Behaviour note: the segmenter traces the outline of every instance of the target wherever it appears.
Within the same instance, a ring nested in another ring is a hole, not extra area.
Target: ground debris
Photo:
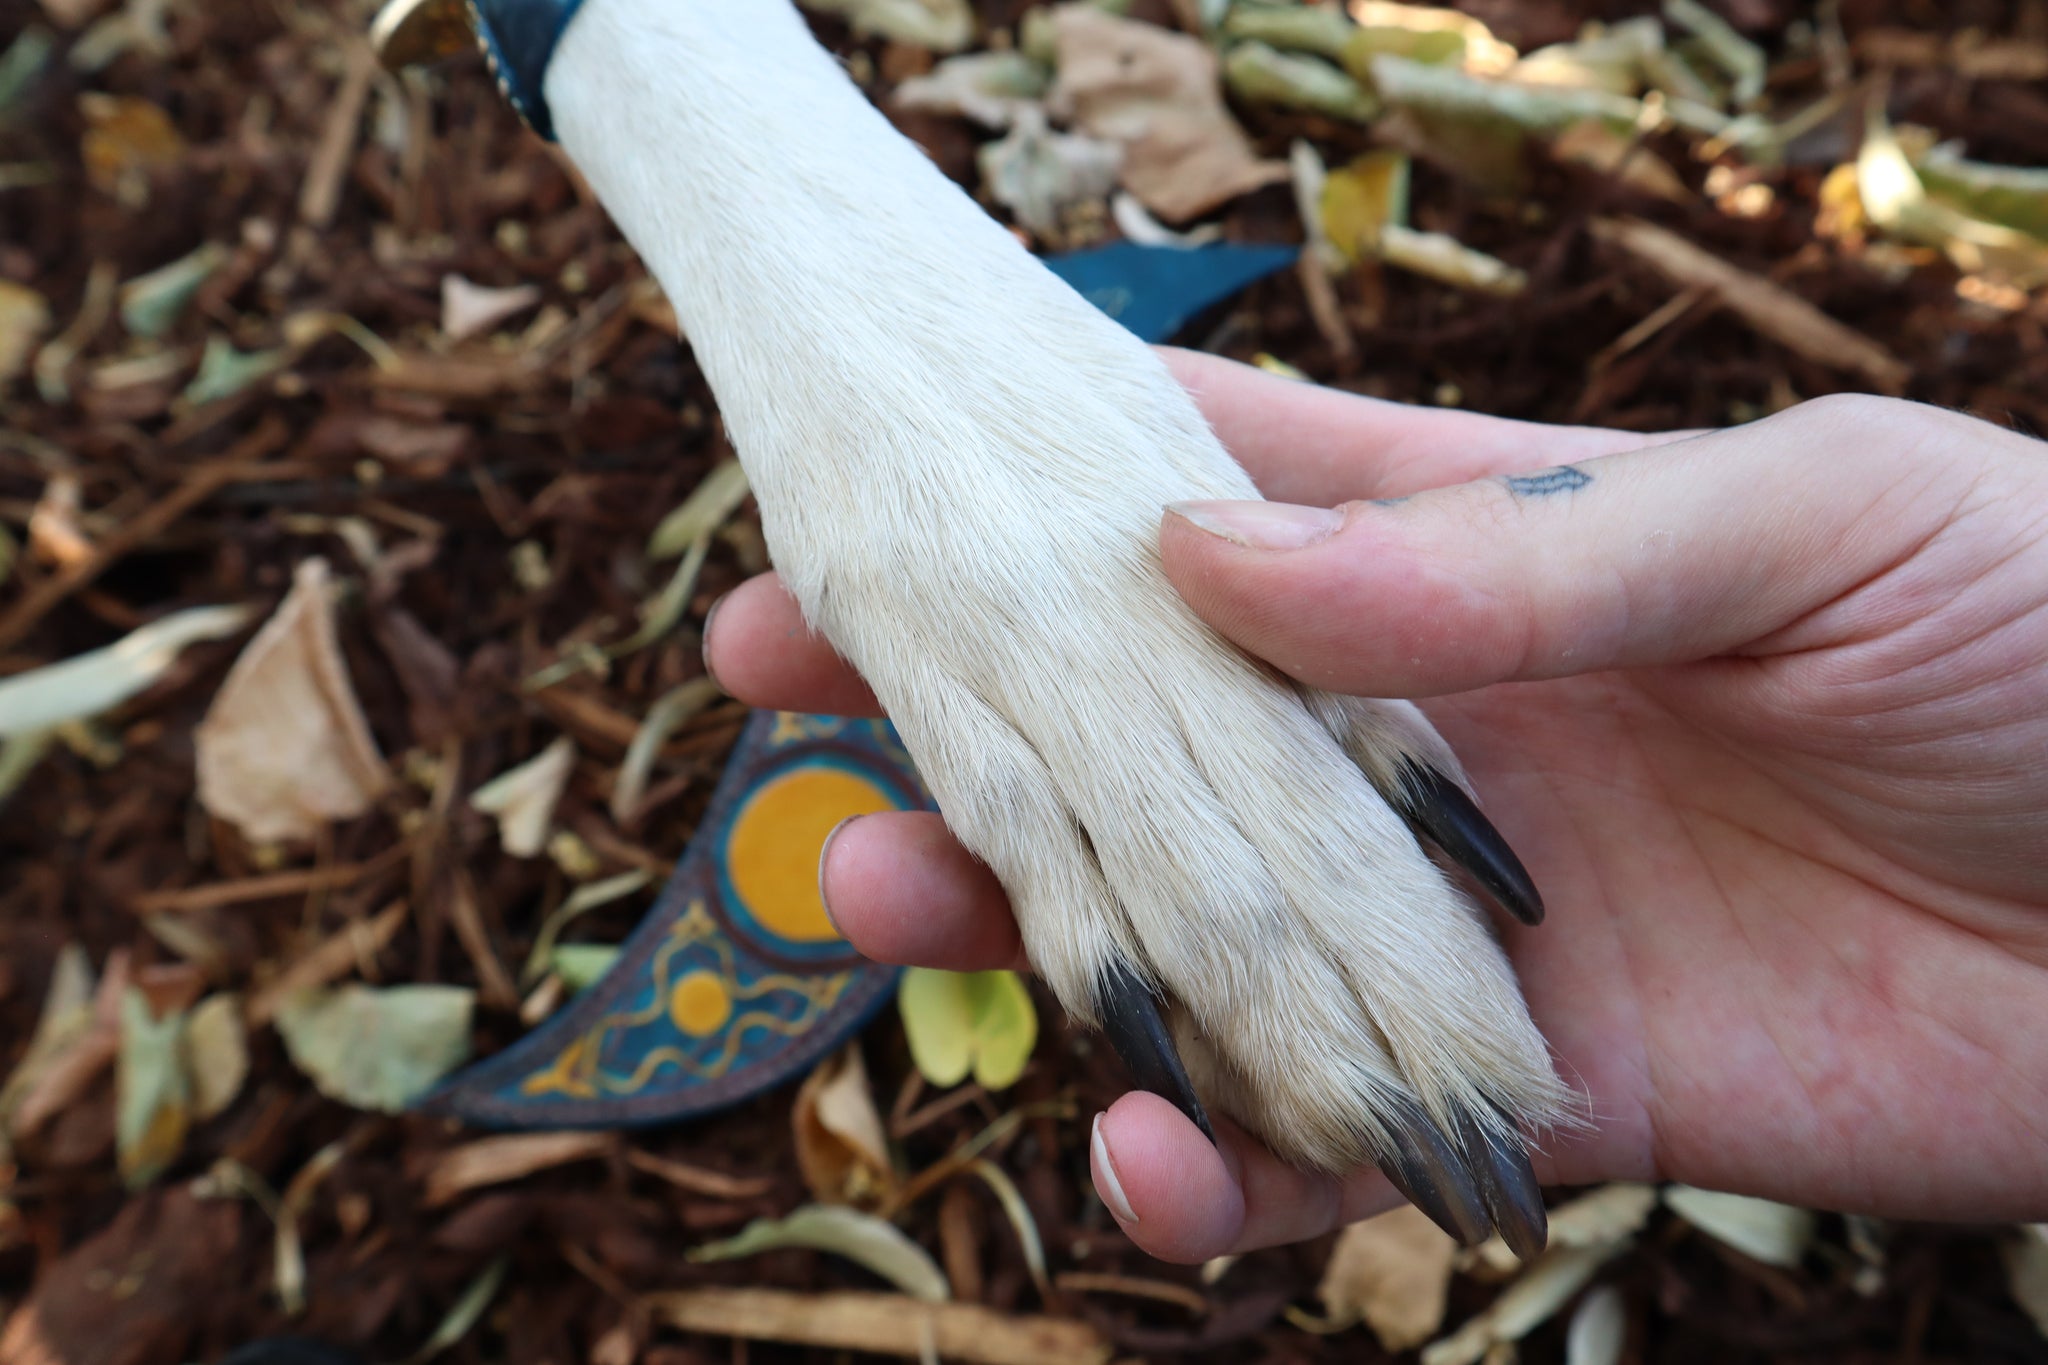
[[[697,648],[706,610],[766,559],[742,474],[671,310],[558,154],[520,128],[476,56],[394,76],[365,61],[361,3],[0,0],[0,700],[123,642],[209,626],[125,672],[73,734],[0,753],[0,1365],[212,1365],[247,1340],[302,1332],[393,1362],[445,1334],[444,1362],[819,1365],[849,1353],[1064,1365],[1122,1356],[1311,1365],[1378,1357],[1365,1324],[1307,1333],[1338,1239],[1245,1254],[1215,1283],[1135,1253],[1089,1189],[1088,1124],[1123,1088],[1115,1060],[1044,1007],[1027,1068],[934,1093],[891,1010],[827,1076],[793,1124],[794,1086],[673,1131],[492,1137],[416,1116],[351,1113],[297,1068],[308,1036],[386,990],[432,992],[431,1055],[384,1075],[347,1038],[316,1041],[310,1066],[356,1102],[395,1107],[461,1055],[499,1050],[554,1000],[557,935],[587,954],[621,943],[689,839],[745,712],[705,678]],[[998,216],[1042,248],[1137,238],[1267,244],[1331,237],[1179,340],[1381,398],[1650,431],[1720,426],[1832,391],[1875,388],[2048,431],[2048,294],[1990,225],[2039,241],[2048,146],[2048,21],[2039,2],[1677,5],[1556,0],[1290,5],[1141,0],[1063,10],[1042,0],[832,0],[812,21],[877,101]],[[1553,1242],[1583,1297],[1496,1311],[1520,1267],[1495,1246],[1458,1260],[1439,1331],[1482,1321],[1447,1352],[1564,1361],[1568,1334],[1632,1361],[2040,1360],[2041,1234],[1818,1221],[1773,1265],[1688,1228],[1649,1185],[1557,1196]],[[834,1193],[871,1206],[945,1268],[961,1303],[873,1293],[866,1271],[797,1246],[701,1265],[681,1254]],[[296,598],[318,724],[239,743],[272,777],[220,782],[221,726],[252,707],[228,622]],[[538,761],[541,790],[508,845],[469,795]],[[1427,97],[1524,113],[1539,132],[1458,123]],[[1090,138],[1084,175],[1043,164],[1050,138]],[[1900,164],[1941,212],[1883,196]],[[1327,1306],[1369,1321],[1362,1278]],[[1036,141],[1026,185],[1000,151]]]

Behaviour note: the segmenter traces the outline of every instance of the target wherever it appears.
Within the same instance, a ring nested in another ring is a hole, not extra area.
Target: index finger
[[[1685,433],[1648,434],[1517,421],[1454,409],[1415,407],[1288,379],[1214,355],[1163,347],[1157,352],[1175,377],[1190,393],[1225,447],[1248,472],[1269,500],[1315,506],[1398,496],[1500,474],[1532,471],[1579,459],[1639,449],[1682,438]]]

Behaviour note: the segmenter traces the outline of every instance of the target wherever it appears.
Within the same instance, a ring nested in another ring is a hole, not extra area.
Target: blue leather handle
[[[583,0],[469,0],[478,38],[503,95],[532,130],[544,139],[554,141],[553,123],[543,93],[544,76],[558,42]]]

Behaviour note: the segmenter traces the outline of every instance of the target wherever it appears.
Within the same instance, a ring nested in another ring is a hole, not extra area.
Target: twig
[[[1876,342],[1831,317],[1782,286],[1730,264],[1669,231],[1641,220],[1595,219],[1590,226],[1595,237],[1620,246],[1682,287],[1704,289],[1758,330],[1817,364],[1856,371],[1890,394],[1902,391],[1911,375],[1910,367]]]
[[[197,469],[171,493],[103,538],[90,556],[38,583],[0,619],[0,651],[12,647],[55,607],[162,532],[220,488],[232,483],[271,477],[273,472],[258,462],[284,445],[290,433],[282,417],[273,414],[221,458]]]
[[[197,913],[250,902],[348,888],[394,866],[406,856],[406,846],[398,845],[363,862],[286,871],[229,881],[139,895],[130,900],[127,907],[136,914],[146,916],[169,913]]]

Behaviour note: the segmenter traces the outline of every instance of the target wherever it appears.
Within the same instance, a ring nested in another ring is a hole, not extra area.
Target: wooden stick
[[[684,1331],[918,1358],[935,1357],[984,1365],[1106,1365],[1112,1354],[1111,1344],[1095,1326],[1079,1321],[1034,1315],[1009,1315],[975,1305],[927,1302],[901,1295],[849,1292],[810,1294],[756,1288],[712,1288],[652,1294],[646,1302],[655,1320]]]

